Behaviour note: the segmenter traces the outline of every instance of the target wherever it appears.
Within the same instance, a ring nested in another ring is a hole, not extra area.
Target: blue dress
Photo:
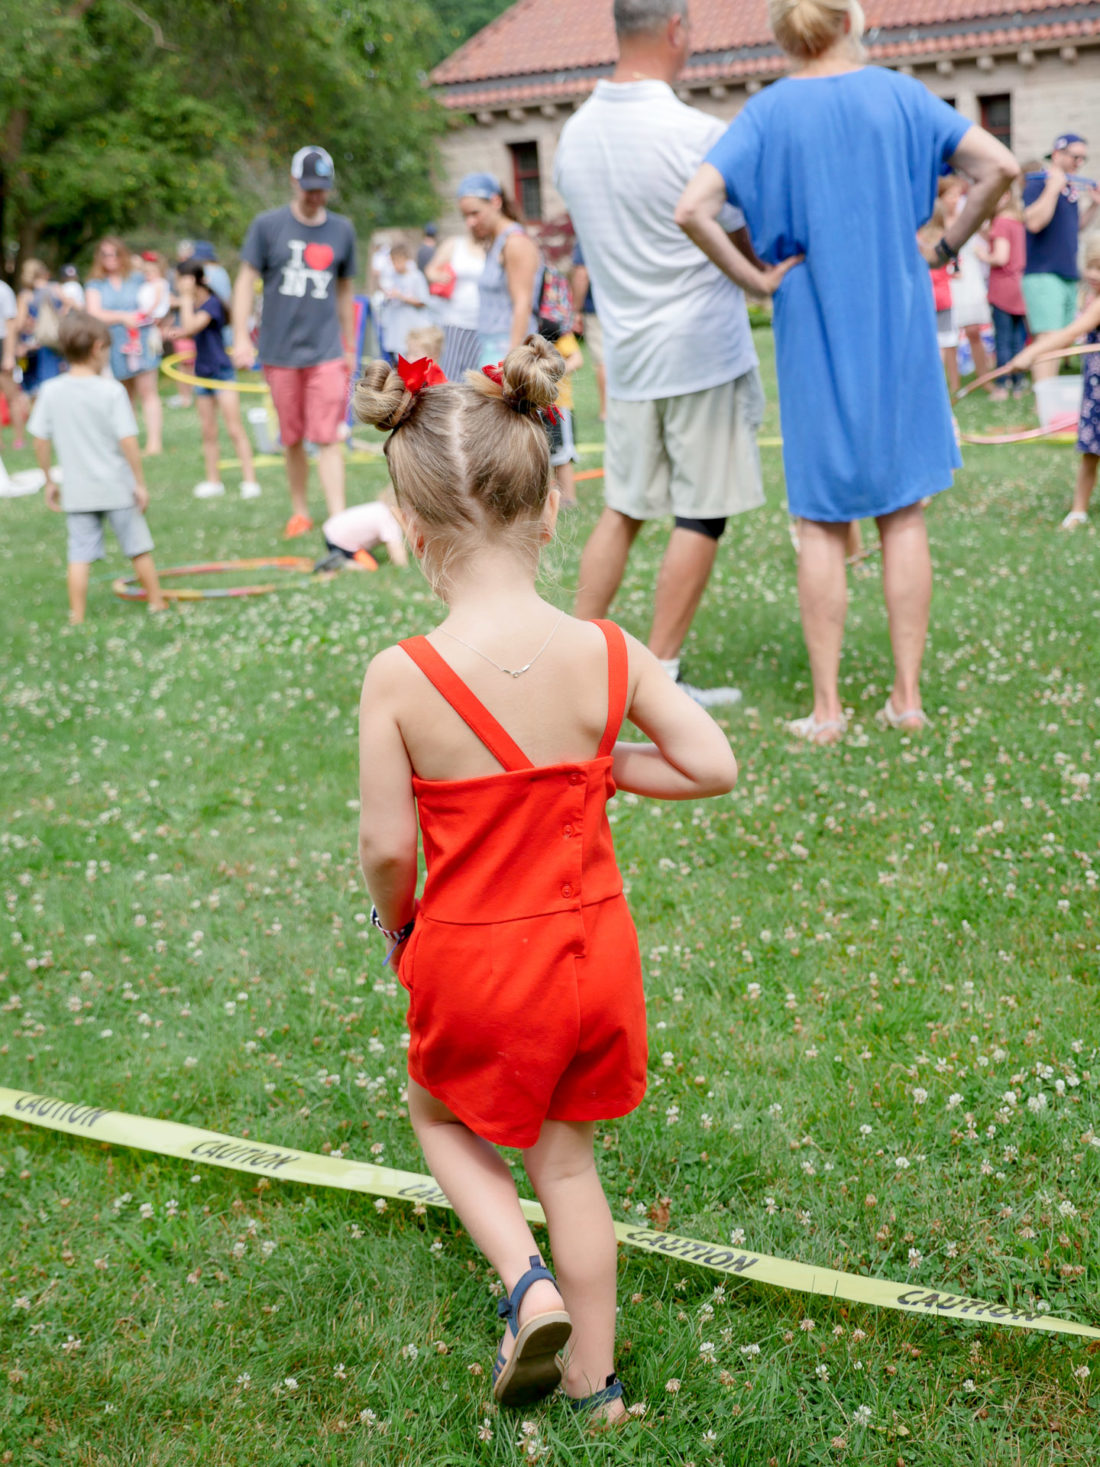
[[[152,326],[141,327],[137,334],[138,352],[124,350],[134,344],[129,328],[119,323],[111,324],[110,367],[112,375],[119,381],[125,381],[141,372],[157,370],[159,358],[152,350]],[[107,278],[89,280],[86,284],[86,295],[97,294],[102,308],[111,311],[135,312],[139,309],[138,294],[143,283],[143,277],[138,271],[123,280],[120,286],[115,288]]]
[[[948,487],[960,462],[940,357],[929,271],[914,237],[933,212],[941,171],[972,124],[915,79],[869,66],[829,77],[780,80],[750,100],[706,158],[724,177],[729,200],[744,212],[758,255],[769,264],[803,251],[807,259],[788,273],[774,299],[774,321],[785,471],[791,513],[811,520],[832,523],[888,514]]]
[[[1086,356],[1083,365],[1083,394],[1078,429],[1077,451],[1085,454],[1100,455],[1100,330],[1087,334],[1086,343],[1099,349]]]

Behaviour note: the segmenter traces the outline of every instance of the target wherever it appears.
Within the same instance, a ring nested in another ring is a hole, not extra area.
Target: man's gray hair
[[[688,10],[688,0],[614,0],[614,21],[616,33],[620,38],[655,32],[662,29],[671,18],[677,15],[686,18]]]

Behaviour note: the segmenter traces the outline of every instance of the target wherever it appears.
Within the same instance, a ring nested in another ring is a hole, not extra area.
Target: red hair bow
[[[482,368],[483,374],[498,385],[502,385],[503,375],[503,361],[495,365],[487,365]]]
[[[430,358],[423,358],[410,362],[398,355],[397,372],[406,388],[412,394],[417,394],[426,386],[446,384],[447,378],[439,366]]]

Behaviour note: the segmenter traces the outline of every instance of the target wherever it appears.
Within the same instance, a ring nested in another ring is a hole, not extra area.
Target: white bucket
[[[257,451],[262,454],[274,454],[280,451],[277,438],[273,433],[269,412],[266,406],[249,408],[246,415]]]
[[[1079,416],[1083,389],[1083,379],[1081,375],[1061,375],[1035,381],[1034,388],[1037,408],[1041,426],[1046,428],[1056,419],[1068,419],[1070,415]]]

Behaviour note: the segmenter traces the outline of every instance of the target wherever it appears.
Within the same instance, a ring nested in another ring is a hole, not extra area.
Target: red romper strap
[[[534,768],[533,764],[502,726],[475,696],[424,636],[417,636],[399,644],[446,701],[498,761],[506,771]]]
[[[596,757],[600,759],[611,754],[625,716],[628,685],[628,653],[624,635],[618,625],[610,621],[600,619],[595,622],[605,637],[608,651],[608,720]]]

